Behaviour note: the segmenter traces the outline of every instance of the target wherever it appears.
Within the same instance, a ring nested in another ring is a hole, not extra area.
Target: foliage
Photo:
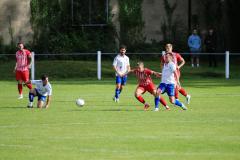
[[[163,41],[169,43],[169,42],[174,44],[175,48],[174,46],[175,50],[176,48],[180,50],[185,50],[186,43],[185,38],[186,40],[186,30],[182,21],[179,17],[174,19],[174,14],[178,5],[177,0],[171,5],[171,4],[168,0],[164,0],[163,2],[166,15],[163,22],[161,26],[161,30],[163,35]]]
[[[31,0],[31,21],[32,27],[34,31],[34,39],[33,43],[35,50],[41,53],[44,52],[56,53],[71,52],[96,52],[96,49],[100,49],[104,51],[110,51],[114,50],[115,46],[114,34],[114,26],[110,23],[103,27],[94,27],[90,28],[86,27],[75,27],[71,26],[71,1],[65,0],[56,0],[52,1],[46,0]]]
[[[133,52],[134,51],[134,47],[135,49],[137,45],[142,44],[145,42],[145,38],[143,33],[144,23],[142,19],[142,1],[144,0],[119,0],[119,5],[120,9],[119,13],[120,29],[120,42],[128,45],[128,48],[131,48]]]

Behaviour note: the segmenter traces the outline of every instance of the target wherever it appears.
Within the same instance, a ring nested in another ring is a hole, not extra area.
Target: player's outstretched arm
[[[49,108],[49,106],[51,99],[51,95],[49,95],[48,94],[46,103],[45,108]]]
[[[184,66],[185,62],[184,58],[181,58],[181,62],[178,66],[178,70],[179,69]]]
[[[32,54],[28,55],[28,68],[30,69],[32,65],[32,59],[31,55]]]
[[[157,78],[161,77],[162,73],[157,72],[153,71],[153,76],[154,74]]]

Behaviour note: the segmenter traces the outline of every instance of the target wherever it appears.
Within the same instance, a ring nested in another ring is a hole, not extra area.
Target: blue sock
[[[119,89],[119,94],[121,94],[122,90],[122,89],[123,88]]]
[[[115,91],[115,97],[118,98],[119,98],[120,91],[121,90],[117,89]]]
[[[33,102],[34,98],[34,94],[33,93],[29,93],[29,101],[32,102]]]
[[[175,99],[175,105],[180,106],[178,107],[182,107],[182,103],[177,99]]]
[[[160,98],[159,97],[155,97],[155,108],[159,108],[159,106]]]

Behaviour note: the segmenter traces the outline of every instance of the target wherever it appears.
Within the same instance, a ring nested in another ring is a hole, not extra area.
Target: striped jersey
[[[151,77],[151,76],[153,73],[153,71],[149,69],[145,68],[144,71],[141,72],[138,68],[136,69],[133,70],[133,71],[135,74],[138,80],[139,85],[146,86],[150,84],[151,83],[153,83]]]
[[[22,50],[18,50],[16,53],[16,59],[17,65],[16,70],[19,71],[24,71],[28,70],[29,62],[28,57],[32,56],[31,55],[31,52],[29,50],[23,49],[23,52]]]

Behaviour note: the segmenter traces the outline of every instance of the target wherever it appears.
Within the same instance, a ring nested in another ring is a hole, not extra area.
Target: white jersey
[[[121,56],[119,53],[114,59],[113,64],[114,67],[116,67],[117,71],[122,74],[125,74],[128,70],[128,66],[130,66],[130,64],[128,56],[124,55],[125,56]],[[117,73],[116,74],[117,76]]]
[[[52,88],[50,83],[48,81],[47,85],[43,86],[42,80],[31,80],[31,83],[37,86],[35,87],[38,93],[42,95],[43,96],[49,96],[47,95],[51,96],[52,94]]]
[[[176,80],[175,79],[174,73],[176,70],[176,65],[172,62],[168,62],[170,63],[165,63],[162,70],[162,79],[161,83],[170,84],[175,84]]]

